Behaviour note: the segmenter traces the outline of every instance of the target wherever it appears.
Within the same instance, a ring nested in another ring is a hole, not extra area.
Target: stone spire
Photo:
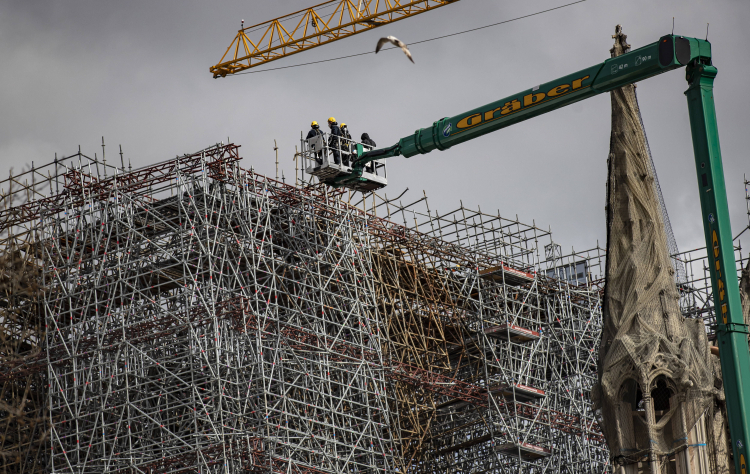
[[[716,459],[708,455],[714,443],[710,433],[714,396],[721,396],[715,387],[717,359],[713,361],[702,321],[682,318],[666,234],[635,93],[635,84],[611,91],[612,117],[607,189],[607,254],[604,323],[599,358],[599,383],[591,393],[595,404],[600,411],[603,428],[617,473],[701,473],[716,472]],[[616,28],[611,56],[616,57],[630,50],[619,24]]]

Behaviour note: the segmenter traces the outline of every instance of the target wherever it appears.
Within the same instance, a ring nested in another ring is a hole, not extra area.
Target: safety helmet
[[[328,121],[329,123],[333,123],[337,121],[336,120],[334,117],[329,117]]]
[[[340,125],[340,128],[345,128],[346,126],[346,124],[342,122]]]
[[[317,121],[312,121],[311,126],[312,127],[317,127],[318,125]]]

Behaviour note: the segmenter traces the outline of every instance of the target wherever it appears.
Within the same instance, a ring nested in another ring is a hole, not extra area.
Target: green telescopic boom
[[[401,155],[407,158],[436,150],[445,150],[455,145],[602,93],[655,76],[664,72],[686,66],[689,86],[686,90],[701,200],[702,215],[709,258],[717,323],[717,332],[735,465],[737,474],[747,474],[747,447],[750,442],[750,353],[748,349],[748,329],[744,322],[734,261],[731,231],[713,96],[713,81],[717,71],[711,61],[711,46],[709,41],[667,34],[657,42],[607,60],[602,63],[455,116],[438,120],[429,128],[419,129],[393,146],[364,153],[360,149],[351,175],[334,179],[334,185],[344,185],[360,178],[365,164],[371,161]]]
[[[585,99],[686,65],[701,58],[708,58],[710,63],[711,47],[707,41],[670,35],[662,38],[657,42],[607,60],[602,63],[544,84],[452,117],[444,118],[433,123],[431,127],[417,130],[413,134],[403,138],[394,146],[365,153],[359,158],[358,163],[401,155],[408,158],[420,154],[428,153],[436,149],[445,150],[455,145]]]

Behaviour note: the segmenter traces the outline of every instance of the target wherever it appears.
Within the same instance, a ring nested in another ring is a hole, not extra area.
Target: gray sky
[[[608,57],[615,25],[621,22],[633,48],[653,42],[671,30],[672,16],[676,17],[675,33],[704,38],[707,21],[717,68],[716,103],[734,233],[747,225],[742,175],[750,172],[750,95],[746,91],[750,68],[744,35],[750,22],[750,4],[745,0],[593,0],[539,16],[411,48],[416,64],[394,51],[324,64],[213,80],[208,68],[220,59],[243,19],[249,26],[314,4],[307,0],[169,1],[34,0],[0,2],[0,111],[0,170],[50,161],[55,154],[70,155],[81,145],[84,153],[98,152],[102,134],[112,153],[118,144],[136,167],[200,149],[227,138],[242,146],[243,166],[274,175],[273,139],[279,142],[282,170],[293,177],[293,149],[313,118],[322,123],[331,115],[347,123],[356,137],[366,130],[380,146],[387,146],[442,117],[451,116],[603,61]],[[426,189],[432,208],[449,212],[462,203],[552,228],[554,239],[565,248],[585,249],[605,240],[604,213],[606,166],[610,128],[610,96],[602,95],[441,152],[389,161],[390,185],[386,190],[392,197],[408,186],[414,199]],[[643,118],[678,244],[683,251],[704,245],[682,69],[650,79],[637,87]],[[378,37],[393,34],[408,43],[513,18],[566,3],[570,0],[462,0],[458,3],[273,63],[277,67],[373,50]]]

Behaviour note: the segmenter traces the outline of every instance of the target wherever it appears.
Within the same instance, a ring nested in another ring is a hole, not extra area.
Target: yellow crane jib
[[[241,28],[219,62],[209,68],[214,78],[223,77],[363,32],[459,1],[455,0],[330,0],[320,4],[271,20],[251,26]]]

